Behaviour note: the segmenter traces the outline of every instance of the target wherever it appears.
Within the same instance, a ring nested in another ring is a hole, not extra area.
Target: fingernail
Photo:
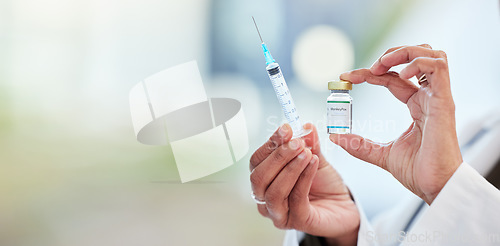
[[[301,159],[305,159],[306,157],[306,153],[304,150],[302,153],[298,155],[298,158]]]
[[[284,124],[285,125],[282,125],[278,131],[278,133],[281,137],[285,137],[288,133],[288,125]]]
[[[342,73],[339,77],[340,79],[344,79],[349,77],[349,76],[352,72],[353,71],[349,71]]]
[[[300,141],[302,140],[299,139],[294,139],[289,142],[289,146],[292,150],[296,150],[300,147],[301,143]]]
[[[318,157],[317,159],[314,155],[309,164],[314,164],[318,161]]]

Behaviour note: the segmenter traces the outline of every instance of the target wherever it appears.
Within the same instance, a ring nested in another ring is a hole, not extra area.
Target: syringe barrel
[[[303,134],[303,129],[301,121],[293,100],[291,95],[278,63],[273,63],[269,64],[266,68],[274,89],[277,97],[281,105],[284,114],[286,119],[290,125],[292,129],[294,136]]]

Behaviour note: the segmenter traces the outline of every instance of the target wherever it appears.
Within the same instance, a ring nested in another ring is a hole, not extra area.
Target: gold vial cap
[[[331,90],[352,90],[352,83],[348,81],[341,80],[339,81],[332,81],[328,82],[328,89]]]

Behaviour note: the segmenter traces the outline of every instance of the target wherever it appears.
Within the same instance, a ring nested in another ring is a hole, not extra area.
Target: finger
[[[428,44],[420,44],[422,45],[418,45],[424,47],[425,48],[432,49],[432,47]],[[418,75],[417,78],[421,78],[424,74],[422,73]],[[423,85],[419,83],[421,86]]]
[[[286,123],[277,129],[267,142],[262,145],[261,147],[256,150],[250,159],[250,169],[251,171],[260,163],[270,155],[273,151],[284,143],[288,142],[291,138],[293,134],[291,128],[289,124]]]
[[[273,221],[275,226],[278,228],[283,229],[287,228],[288,222],[288,214],[289,210],[288,199],[289,195],[300,176],[312,158],[312,153],[307,147],[301,153],[288,164],[285,167],[274,180],[265,192],[265,196],[266,206],[270,217]]]
[[[306,123],[304,126],[305,129],[311,129],[312,131],[311,133],[301,138],[305,140],[306,146],[311,147],[311,150],[313,154],[318,156],[319,160],[319,168],[321,168],[327,165],[329,165],[328,161],[326,160],[324,156],[321,152],[320,142],[319,139],[317,129],[312,123]]]
[[[270,218],[270,217],[269,213],[265,204],[257,204],[258,211],[262,216]]]
[[[446,60],[442,58],[433,58],[422,57],[415,59],[406,67],[401,71],[400,77],[404,79],[410,78],[417,75],[422,73],[426,74],[427,80],[433,90],[438,93],[447,94],[445,95],[451,94],[451,91],[449,79],[448,66]]]
[[[250,179],[253,191],[255,195],[259,200],[263,200],[265,192],[268,187],[272,182],[275,178],[285,166],[300,153],[304,150],[304,141],[300,139],[294,139],[289,142],[279,147],[274,151],[263,161],[256,167],[250,175]]]
[[[311,123],[307,123],[304,125],[304,129],[309,130],[311,130],[311,133],[301,138],[305,141],[306,146],[310,147],[312,152],[312,153],[317,155],[321,153],[320,147],[320,143],[317,130],[315,126]]]
[[[302,230],[301,225],[304,225],[308,218],[310,209],[309,194],[313,180],[315,176],[318,169],[319,163],[318,156],[314,155],[309,164],[300,176],[295,185],[289,196],[288,202],[289,206],[289,215],[288,222],[291,227],[295,229]]]
[[[416,45],[422,47],[429,49],[432,49],[431,45],[424,43],[425,44]]]
[[[392,52],[405,46],[396,46],[398,47],[394,47],[390,48],[383,53],[372,65],[371,67],[378,66],[380,66],[381,60],[380,62],[381,57],[382,57],[387,54]]]
[[[370,140],[354,134],[330,134],[330,140],[341,147],[345,150],[351,155],[357,158],[362,160],[376,165],[386,170],[387,170],[386,159],[387,161],[388,152],[392,143],[386,144],[376,143]]]
[[[444,52],[438,50],[434,50],[430,49],[420,46],[405,46],[382,56],[376,64],[370,68],[371,72],[376,75],[381,75],[385,73],[394,66],[410,62],[414,59],[418,57],[444,58]]]
[[[376,60],[371,67],[377,67],[381,66],[381,59],[383,56],[396,50],[398,50],[407,46],[398,46],[389,49],[380,56],[379,59]],[[433,49],[432,48],[429,44],[420,44],[422,45],[417,45],[417,46],[429,49]]]
[[[406,79],[402,79],[396,72],[392,72],[386,73],[382,75],[373,75],[369,69],[358,69],[342,74],[340,79],[349,81],[354,84],[357,84],[365,82],[376,85],[380,85],[388,88],[391,93],[398,99],[404,103],[407,103],[408,99],[416,92],[418,91],[418,87],[410,81]]]
[[[405,47],[406,46],[398,46],[390,48],[389,48],[381,57],[386,54],[390,53],[401,48]],[[421,45],[416,45],[422,47],[429,49],[432,49],[432,47],[428,44],[419,44]]]

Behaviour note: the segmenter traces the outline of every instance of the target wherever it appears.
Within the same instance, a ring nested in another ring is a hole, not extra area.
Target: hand
[[[450,82],[446,54],[442,51],[433,50],[428,44],[419,46],[403,46],[390,49],[375,62],[370,69],[360,69],[342,74],[341,79],[350,81],[355,84],[366,82],[387,87],[391,93],[408,107],[413,122],[408,129],[397,139],[386,144],[376,143],[357,135],[352,134],[342,135],[331,135],[330,139],[352,155],[358,158],[376,165],[388,171],[407,188],[430,205],[455,171],[462,162],[462,158],[457,140],[455,120],[455,106],[451,95]],[[414,76],[418,78],[424,74],[427,78],[427,82],[418,87],[408,79]],[[392,67],[403,63],[410,63],[399,73],[388,71]]]
[[[311,124],[306,124],[305,128],[312,129],[312,133],[300,139],[289,140],[293,137],[290,125],[286,124],[278,129],[265,144],[255,151],[250,160],[250,168],[252,172],[250,178],[254,194],[259,200],[263,200],[267,203],[263,205],[257,204],[260,214],[271,219],[276,227],[283,229],[296,229],[317,236],[325,237],[329,243],[339,245],[355,245],[360,221],[359,213],[349,193],[340,176],[332,166],[326,161],[321,152],[316,128]],[[310,149],[304,146],[312,146]]]

